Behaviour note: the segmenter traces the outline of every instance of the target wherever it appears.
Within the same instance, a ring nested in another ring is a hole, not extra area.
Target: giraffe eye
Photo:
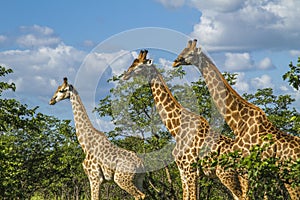
[[[61,93],[63,93],[67,91],[67,89],[63,89],[58,91]]]
[[[182,62],[185,60],[183,57],[181,57],[177,59],[177,61]]]

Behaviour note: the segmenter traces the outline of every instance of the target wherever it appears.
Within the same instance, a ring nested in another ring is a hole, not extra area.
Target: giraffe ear
[[[202,50],[201,47],[197,47],[199,48],[196,48],[198,54],[200,54]]]
[[[69,91],[73,91],[74,88],[73,85],[70,84],[69,87]]]
[[[153,64],[153,60],[152,59],[148,59],[146,63],[148,65],[152,65]]]

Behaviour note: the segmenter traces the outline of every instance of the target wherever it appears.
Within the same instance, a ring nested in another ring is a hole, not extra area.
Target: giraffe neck
[[[92,138],[97,137],[97,140],[105,139],[106,137],[103,132],[95,131],[96,130],[93,126],[89,118],[85,108],[78,93],[74,88],[70,96],[70,101],[71,101],[74,118],[76,133],[78,140],[83,149],[88,148],[90,142],[92,142]]]
[[[156,107],[161,118],[166,127],[173,137],[175,137],[178,130],[180,126],[180,119],[182,108],[182,107],[173,96],[161,75],[153,65],[151,72],[152,77],[150,82],[152,93]]]
[[[239,136],[250,130],[250,125],[257,123],[263,124],[267,126],[272,126],[266,117],[265,113],[261,109],[250,103],[244,99],[233,89],[210,59],[203,53],[200,54],[200,59],[194,59],[194,65],[199,69],[203,76],[211,96],[218,110],[225,120],[229,127],[233,130],[235,135]],[[248,121],[252,117],[252,124]]]

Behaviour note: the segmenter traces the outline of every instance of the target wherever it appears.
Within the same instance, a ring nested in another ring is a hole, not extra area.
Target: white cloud
[[[270,58],[267,57],[263,59],[258,63],[257,68],[260,69],[264,70],[267,69],[275,68],[275,67]]]
[[[20,45],[21,47],[30,48],[35,47],[50,46],[57,45],[61,43],[61,39],[55,35],[54,30],[50,28],[45,26],[34,25],[32,26],[21,26],[20,28],[21,34],[16,40],[16,44]]]
[[[40,37],[32,34],[28,34],[26,35],[20,36],[16,41],[17,44],[23,47],[31,47],[42,46],[57,45],[60,41],[60,39],[56,37]]]
[[[254,1],[250,0],[242,1],[238,0],[230,1],[212,0],[214,1],[201,1],[191,0],[186,3],[199,9],[202,13],[199,23],[195,25],[191,36],[198,38],[199,42],[208,50],[235,50],[275,48],[282,47],[287,49],[300,47],[300,28],[298,25],[300,18],[299,14],[300,10],[300,1],[294,0],[284,0]]]
[[[115,126],[111,120],[100,119],[96,118],[95,121],[95,123],[98,127],[97,128],[102,131],[107,132],[111,131],[113,130]]]
[[[227,53],[225,54],[226,58],[225,63],[224,65],[225,69],[230,70],[239,71],[252,68],[253,64],[253,59],[252,61],[251,57],[249,53]]]
[[[249,92],[249,88],[250,88],[249,84],[245,78],[245,73],[241,72],[237,73],[237,75],[236,84],[232,87],[235,89],[241,94],[243,93],[247,93]]]
[[[182,6],[183,4],[184,6],[185,0],[155,0],[159,2],[168,8],[177,8]]]
[[[12,80],[10,81],[16,82],[17,91],[23,93],[37,95],[44,95],[49,94],[49,89],[52,93],[53,88],[57,88],[57,84],[55,80],[59,80],[64,76],[75,77],[76,70],[86,54],[70,46],[61,44],[54,48],[48,47],[42,47],[37,49],[31,50],[12,50],[0,52],[0,59],[2,63],[6,66],[13,69],[14,73],[9,76]]]
[[[269,88],[269,87],[272,88],[274,87],[274,84],[272,82],[272,78],[268,75],[265,74],[260,77],[253,78],[251,81],[251,85],[255,87],[256,89]]]
[[[232,0],[228,1],[220,0],[208,0],[210,1],[204,0],[155,0],[157,1],[164,5],[165,7],[172,8],[177,8],[182,6],[185,4],[187,4],[200,10],[212,10],[220,12],[227,12],[236,10],[236,9],[241,7],[244,2],[244,0]]]
[[[290,55],[300,57],[300,50],[290,50],[289,54],[290,52]]]
[[[194,25],[194,30],[191,34],[191,36],[199,39],[199,44],[206,47],[207,50],[208,48],[207,47],[208,45],[213,46],[218,45],[219,42],[218,39],[221,38],[224,33],[224,28],[222,24],[215,20],[211,17],[207,16],[202,16],[201,19],[201,23]]]
[[[21,26],[20,29],[22,32],[34,32],[44,35],[50,35],[54,34],[54,30],[46,26],[32,25],[34,26]]]
[[[282,91],[285,92],[289,91],[289,89],[286,85],[282,85],[278,88]]]
[[[169,69],[174,69],[172,66],[173,61],[168,60],[164,58],[159,58],[158,62],[160,66],[161,65],[163,69],[166,69],[171,70]]]
[[[113,74],[115,75],[119,75],[123,73],[129,66],[132,63],[133,59],[132,54],[128,51],[121,50],[117,52],[107,53],[103,53],[93,52],[87,55],[87,56],[81,66],[78,73],[82,78],[95,79],[97,80],[101,78],[103,72],[109,67],[111,68]]]
[[[132,53],[131,53],[127,51],[122,50],[114,54],[109,55],[113,58],[110,59],[110,65],[112,69],[113,74],[115,75],[119,75],[123,73],[124,71],[128,69],[128,68],[132,63],[135,57],[132,56]]]
[[[233,71],[241,71],[257,69],[260,70],[265,70],[275,68],[275,67],[270,58],[266,57],[261,60],[257,63],[254,62],[254,60],[250,54],[245,52],[246,53],[225,53],[225,57],[226,57],[224,66],[226,70]]]
[[[50,77],[49,82],[50,86],[53,88],[55,88],[58,84],[56,80],[55,79],[51,79]]]
[[[245,1],[243,0],[233,0],[229,1],[219,0],[212,0],[206,1],[208,0],[190,0],[190,5],[191,5],[199,9],[200,10],[212,10],[220,12],[230,12],[235,10],[241,7]]]

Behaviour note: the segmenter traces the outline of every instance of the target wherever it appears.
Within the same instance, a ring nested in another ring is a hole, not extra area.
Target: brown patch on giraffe
[[[255,120],[256,119],[250,118],[249,119],[246,123],[248,127],[250,127],[256,123]]]
[[[173,121],[175,121],[174,124],[178,126],[180,125],[180,119],[177,118]]]
[[[249,110],[248,112],[248,116],[253,117],[254,117],[254,111],[253,110]]]
[[[171,119],[173,126],[174,127],[178,126],[177,125],[176,121],[177,123],[177,120],[175,119]]]
[[[160,101],[163,102],[165,100],[166,96],[163,92],[160,97]]]
[[[243,144],[245,145],[241,147],[244,147],[246,149],[250,149],[251,145],[250,147],[250,144],[246,143],[247,144]]]
[[[235,122],[239,122],[238,121],[240,115],[239,114],[239,112],[233,112],[231,116]]]
[[[238,143],[237,143],[239,147],[243,147],[244,143],[242,139],[239,139]]]
[[[156,90],[155,96],[159,96],[161,93],[161,91],[160,90]]]
[[[258,135],[257,137],[257,135],[253,135],[252,137],[251,135],[251,142],[252,144],[256,144],[257,142]]]
[[[251,139],[249,134],[246,134],[243,141],[246,143],[250,143],[250,139]]]
[[[234,101],[233,100],[230,94],[229,96],[228,94],[228,98],[226,100],[228,105],[229,104],[230,105],[229,108],[230,111],[234,111],[238,110],[238,104]]]

